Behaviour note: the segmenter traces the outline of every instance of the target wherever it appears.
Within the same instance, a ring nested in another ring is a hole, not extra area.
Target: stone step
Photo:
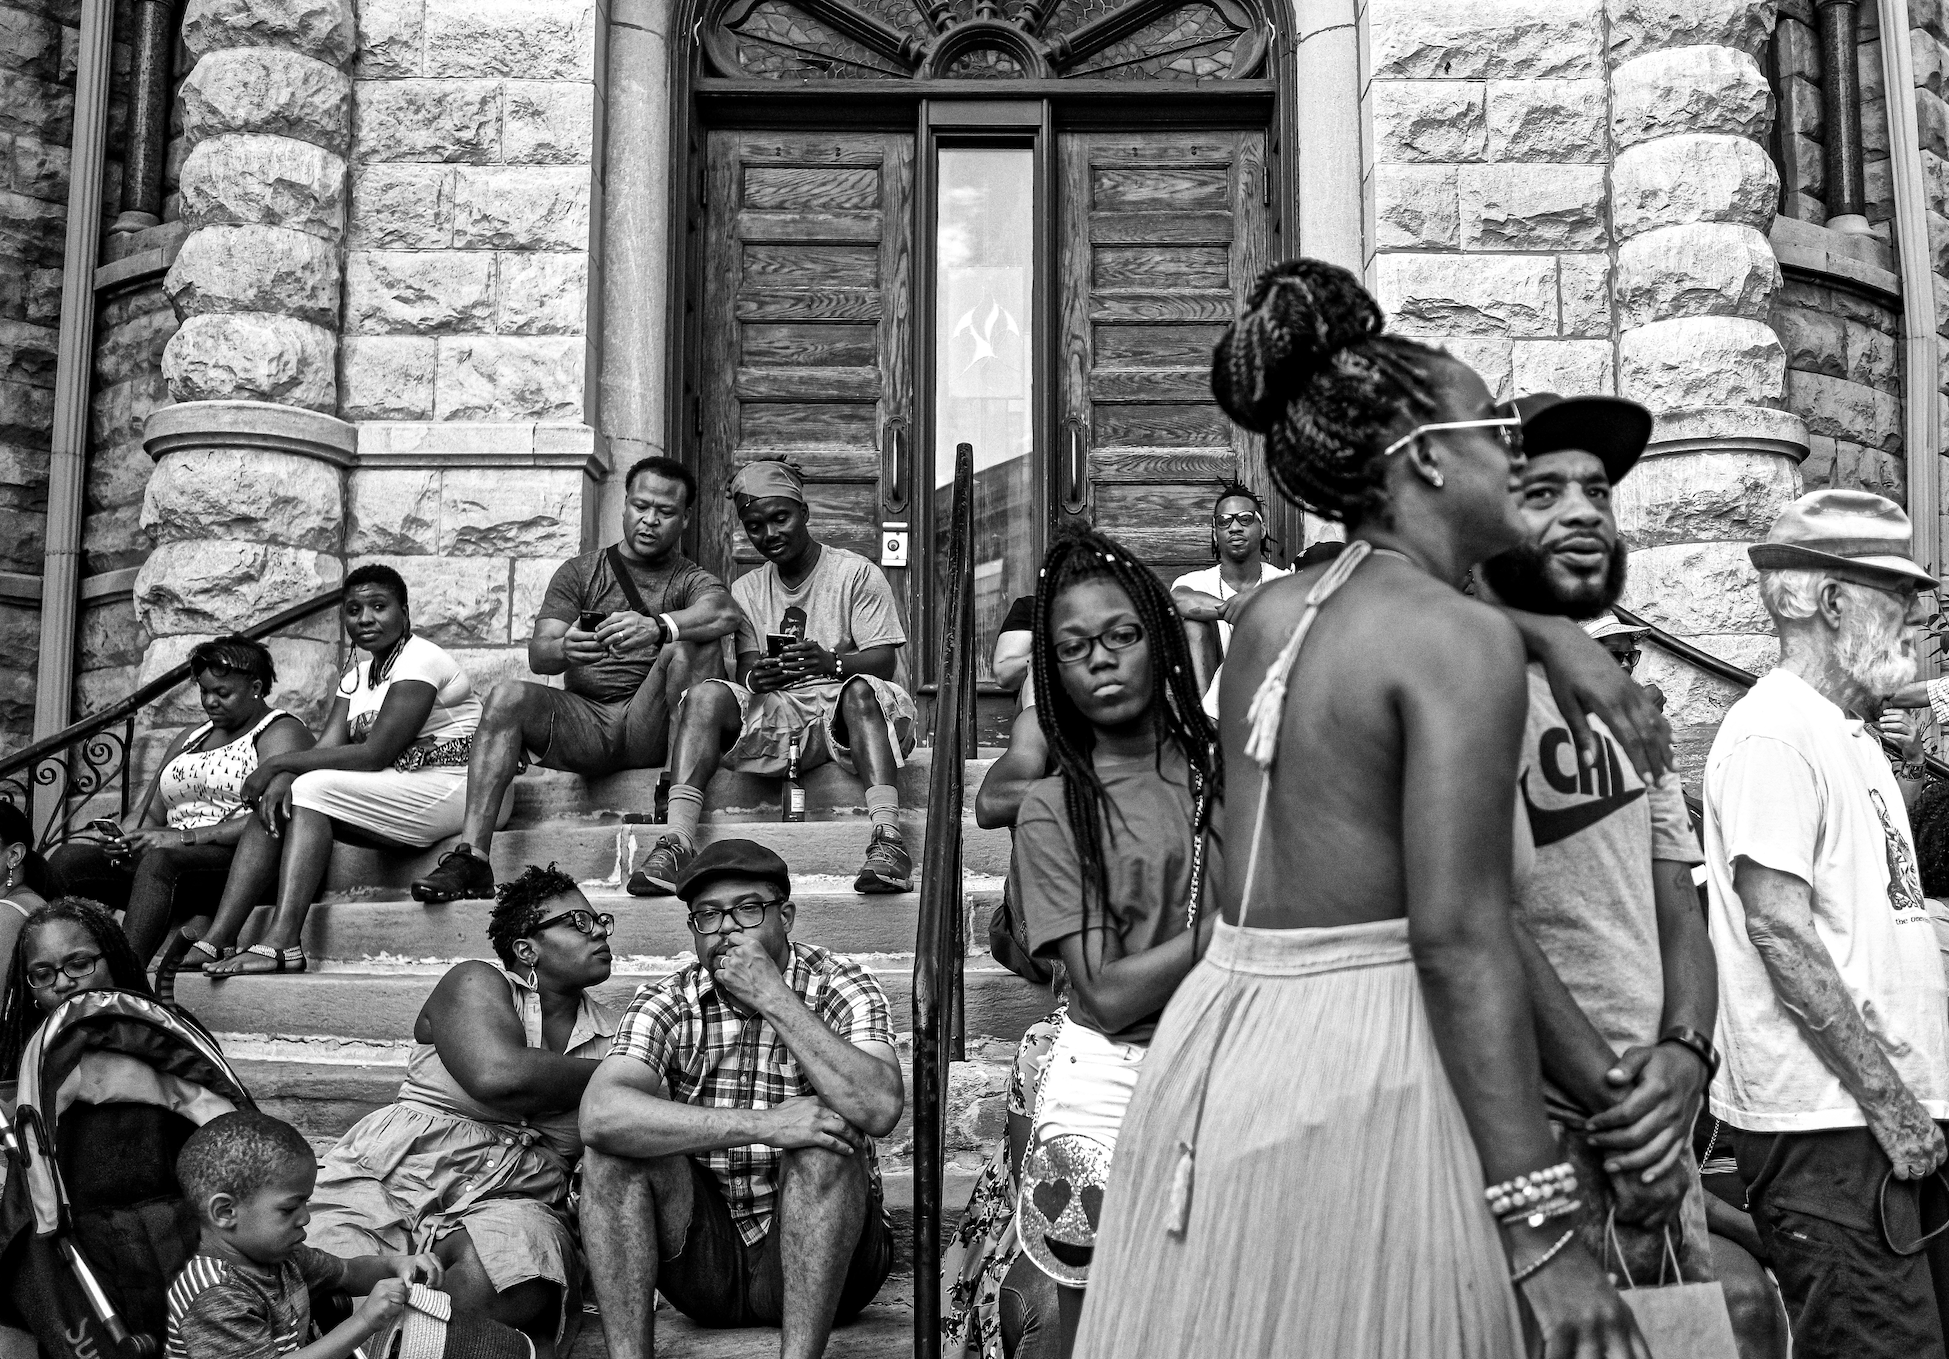
[[[397,898],[322,901],[309,912],[302,937],[308,956],[314,960],[494,958],[486,933],[493,903],[485,899],[428,904]],[[794,877],[795,937],[852,954],[910,954],[915,946],[919,909],[919,892],[869,897],[851,891],[851,878],[808,875]],[[639,898],[611,889],[589,889],[586,893],[596,910],[613,914],[616,922],[610,943],[615,955],[680,956],[693,947],[683,904],[673,897]],[[963,890],[967,937],[976,944],[985,939],[988,920],[1001,895],[1001,878],[969,876]],[[244,943],[256,942],[269,922],[272,908],[262,907],[254,912],[241,937]]]
[[[517,876],[525,864],[555,862],[580,881],[604,881],[620,887],[619,873],[653,847],[661,831],[657,826],[642,824],[597,824],[572,821],[532,828],[503,830],[494,838],[490,858],[498,878]],[[795,874],[855,876],[869,836],[864,821],[790,823],[774,820],[706,824],[700,831],[701,844],[722,838],[755,838],[783,856]],[[343,843],[334,846],[324,886],[325,894],[345,898],[386,899],[405,895],[414,879],[430,871],[453,841],[408,853]],[[1008,830],[982,830],[974,825],[971,814],[963,822],[962,869],[996,877],[1006,873],[1011,841]],[[912,808],[901,811],[902,833],[919,870],[927,822],[924,809]]]
[[[515,780],[511,826],[519,828],[575,820],[606,822],[650,816],[661,768],[630,770],[596,779],[535,767]],[[776,819],[783,780],[719,770],[706,789],[707,822]],[[864,781],[828,763],[804,773],[807,818],[817,820],[864,817]],[[925,807],[930,791],[932,749],[917,750],[899,770],[898,785],[903,807]],[[964,803],[969,809],[994,758],[967,760],[964,771]]]
[[[220,1034],[328,1037],[394,1044],[409,1037],[420,1009],[448,962],[371,967],[354,964],[296,975],[240,976],[213,982],[199,973],[185,973],[176,980],[176,998],[208,1028]],[[1009,973],[981,954],[971,958],[964,973],[964,1027],[969,1035],[1016,1037],[1051,1008],[1049,993]],[[594,992],[599,999],[620,1007],[627,1004],[639,985],[666,977],[690,960],[686,957],[623,957],[610,981]],[[896,1034],[910,1030],[913,966],[910,955],[869,955],[859,959],[873,971],[888,994]]]

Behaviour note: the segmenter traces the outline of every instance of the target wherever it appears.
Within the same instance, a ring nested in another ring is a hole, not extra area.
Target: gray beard
[[[1918,670],[1918,660],[1912,652],[1904,655],[1902,630],[1887,632],[1872,620],[1862,618],[1858,613],[1850,612],[1835,642],[1834,659],[1836,665],[1851,682],[1877,699],[1885,699],[1913,680]]]

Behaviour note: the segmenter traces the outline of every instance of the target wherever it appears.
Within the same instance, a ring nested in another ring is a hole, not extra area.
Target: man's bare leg
[[[548,738],[543,726],[547,687],[527,681],[501,681],[488,690],[481,720],[473,738],[468,767],[467,799],[461,837],[483,860],[488,855],[501,805],[526,749],[537,747]]]
[[[654,1359],[654,1302],[660,1259],[681,1252],[692,1213],[692,1184],[686,1158],[669,1157],[646,1160],[616,1157],[591,1149],[585,1151],[581,1222],[591,1277],[600,1307],[609,1355],[614,1359]]]
[[[801,1148],[784,1152],[776,1230],[780,1231],[781,1260],[783,1281],[781,1359],[820,1359],[826,1348],[849,1265],[864,1227],[869,1194],[864,1154],[843,1155],[818,1148]]]
[[[628,768],[646,768],[664,764],[671,742],[671,715],[678,712],[689,689],[705,680],[723,677],[721,642],[713,640],[704,642],[681,642],[663,647],[631,704],[625,738]]]

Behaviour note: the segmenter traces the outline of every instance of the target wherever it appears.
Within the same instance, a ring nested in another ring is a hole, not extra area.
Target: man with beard
[[[1786,1300],[1798,1359],[1943,1356],[1945,1303],[1933,1280],[1949,1279],[1949,1236],[1928,1237],[1949,1211],[1937,1169],[1946,1155],[1939,1121],[1949,1116],[1949,1001],[1898,786],[1869,721],[1916,673],[1913,629],[1923,616],[1918,593],[1938,583],[1910,559],[1910,520],[1894,502],[1866,492],[1823,489],[1792,502],[1749,553],[1781,645],[1780,663],[1730,709],[1711,749],[1703,780],[1711,931],[1723,1000],[1719,1031],[1726,1059],[1711,1088],[1711,1110],[1726,1123],[1753,1218]]]
[[[1528,666],[1529,704],[1518,782],[1536,861],[1516,887],[1517,938],[1530,988],[1552,1129],[1584,1192],[1575,1222],[1586,1245],[1600,1260],[1621,1257],[1632,1278],[1661,1278],[1668,1231],[1688,1282],[1712,1278],[1704,1200],[1689,1148],[1691,1128],[1716,1059],[1711,1044],[1717,1000],[1711,951],[1689,872],[1701,859],[1677,779],[1671,772],[1647,784],[1622,756],[1609,726],[1592,716],[1597,758],[1583,762],[1540,663]],[[1639,404],[1601,395],[1566,399],[1547,393],[1521,398],[1504,409],[1522,418],[1527,463],[1519,472],[1518,508],[1530,532],[1527,542],[1480,567],[1480,592],[1509,608],[1591,622],[1608,611],[1623,588],[1627,553],[1617,529],[1611,491],[1640,459],[1652,422]]]
[[[776,777],[831,761],[862,779],[872,831],[854,891],[875,894],[912,891],[912,864],[898,822],[897,771],[916,740],[916,708],[904,685],[905,632],[891,587],[878,567],[865,557],[815,538],[798,465],[773,456],[740,466],[728,488],[745,533],[765,563],[735,581],[731,592],[742,614],[735,641],[738,682],[713,678],[695,687],[684,702],[673,747],[668,828],[625,885],[633,896],[672,895],[676,879],[694,856],[706,785],[719,766]]]

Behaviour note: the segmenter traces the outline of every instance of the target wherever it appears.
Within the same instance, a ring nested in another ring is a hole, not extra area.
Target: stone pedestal
[[[157,543],[133,585],[137,614],[153,639],[142,662],[143,682],[183,661],[196,643],[242,629],[337,586],[343,575],[346,479],[356,457],[356,429],[332,416],[288,406],[242,401],[181,403],[154,411],[145,426],[145,447],[156,463],[143,503],[142,525]],[[339,672],[337,613],[329,610],[267,641],[279,670],[272,700],[317,727]],[[149,745],[202,718],[193,689],[183,689],[149,711]]]

